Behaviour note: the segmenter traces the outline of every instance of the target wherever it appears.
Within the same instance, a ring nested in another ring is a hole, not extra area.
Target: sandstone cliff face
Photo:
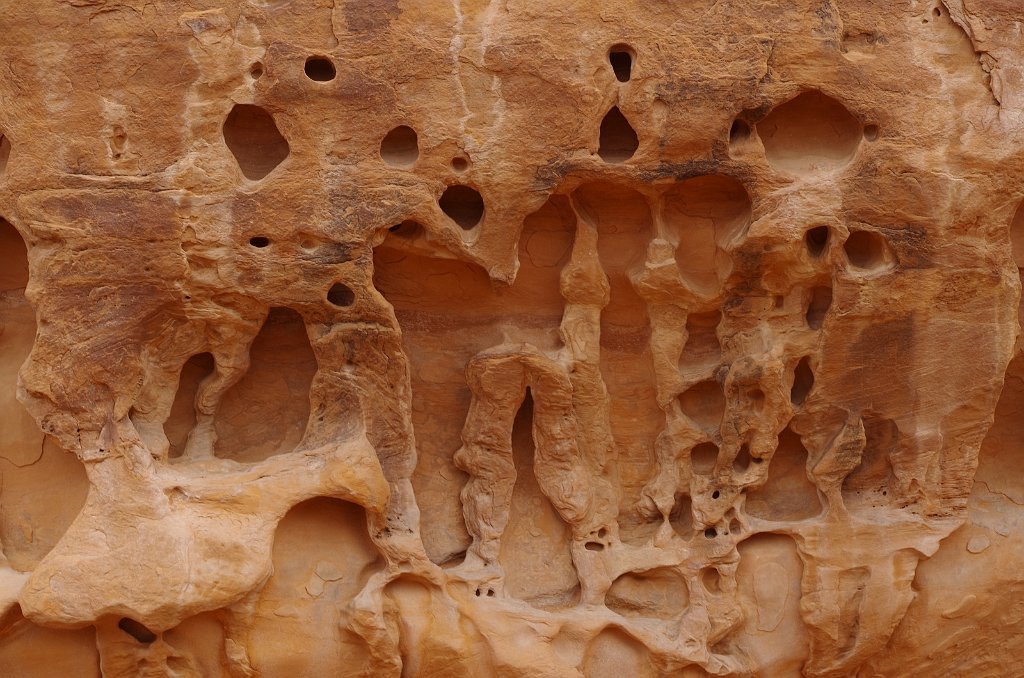
[[[15,676],[925,676],[1000,676],[1024,674],[1024,423],[1024,363],[1017,344],[1024,224],[1024,11],[1017,0],[687,2],[318,0],[151,2],[116,0],[5,3],[0,19],[0,542],[0,674]]]

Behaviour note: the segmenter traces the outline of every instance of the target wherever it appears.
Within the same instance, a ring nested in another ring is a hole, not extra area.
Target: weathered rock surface
[[[218,676],[1022,676],[1024,668],[1024,359],[1017,338],[1024,231],[1024,7],[1016,0],[687,2],[322,0],[5,2],[0,10],[0,532],[0,676]]]

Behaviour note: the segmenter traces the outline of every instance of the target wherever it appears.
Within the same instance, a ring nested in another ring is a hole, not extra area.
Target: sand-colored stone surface
[[[1016,0],[872,0],[612,2],[608,0],[236,0],[0,2],[0,631],[0,676],[338,677],[977,676],[1024,676],[1024,365],[1019,318],[1024,250],[1024,6]]]

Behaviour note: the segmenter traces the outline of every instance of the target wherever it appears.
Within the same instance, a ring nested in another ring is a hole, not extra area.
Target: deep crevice
[[[831,287],[818,286],[812,288],[806,316],[806,321],[809,328],[816,330],[820,329],[831,306],[833,295]]]
[[[791,390],[791,401],[793,405],[802,405],[813,387],[814,381],[814,375],[810,365],[810,360],[809,356],[803,356],[795,368],[793,384]]]
[[[118,628],[134,638],[139,643],[149,645],[157,639],[157,635],[142,623],[127,617],[122,617],[118,623]]]

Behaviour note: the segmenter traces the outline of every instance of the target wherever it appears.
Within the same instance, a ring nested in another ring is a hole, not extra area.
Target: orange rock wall
[[[1016,577],[1024,550],[1024,363],[1017,336],[1024,237],[1024,9],[1016,0],[576,2],[521,0],[254,0],[223,3],[86,0],[23,3],[0,1],[0,556],[0,676],[616,676],[1006,676],[1024,674],[1024,589]]]

